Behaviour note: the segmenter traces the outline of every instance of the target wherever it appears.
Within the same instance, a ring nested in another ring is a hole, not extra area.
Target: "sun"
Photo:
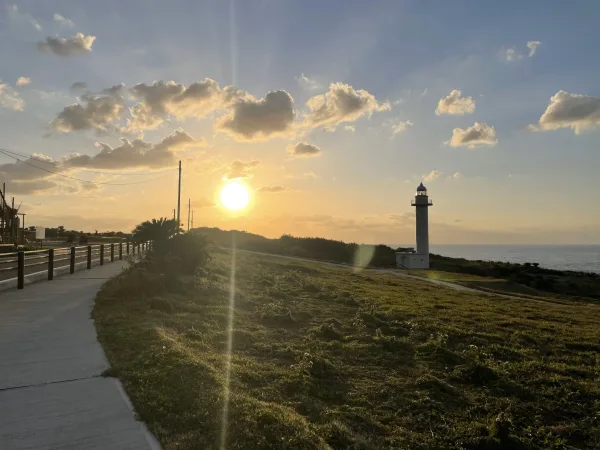
[[[221,190],[220,195],[220,199],[223,206],[228,209],[234,211],[240,210],[248,206],[250,199],[250,192],[247,186],[238,181],[232,181],[225,185]]]

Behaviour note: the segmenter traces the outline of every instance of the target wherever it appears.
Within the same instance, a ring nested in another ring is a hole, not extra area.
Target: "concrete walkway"
[[[120,272],[126,263],[118,261],[99,267],[28,286],[23,290],[0,293],[0,450],[25,449],[38,450],[55,449],[104,449],[108,450],[127,449],[160,449],[158,445],[142,424],[136,421],[130,404],[118,380],[99,376],[109,366],[97,338],[91,315],[95,295],[106,280]]]

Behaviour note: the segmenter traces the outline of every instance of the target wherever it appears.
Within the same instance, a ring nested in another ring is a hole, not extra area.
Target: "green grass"
[[[597,305],[544,303],[460,292],[392,275],[269,257],[238,255],[227,449],[337,449],[398,448],[533,449],[600,448],[600,309]],[[99,335],[112,366],[107,375],[120,377],[139,415],[166,449],[219,449],[225,376],[230,254],[217,253],[209,268],[198,275],[174,280],[150,276],[134,269],[108,283],[97,298],[94,315]]]

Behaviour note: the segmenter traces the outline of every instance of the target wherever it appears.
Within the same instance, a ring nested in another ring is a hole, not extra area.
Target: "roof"
[[[424,186],[422,182],[421,182],[419,186],[417,188],[417,192],[422,191],[427,191],[426,187]]]

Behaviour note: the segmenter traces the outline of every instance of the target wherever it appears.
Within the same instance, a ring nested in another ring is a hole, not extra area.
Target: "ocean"
[[[530,262],[537,262],[542,267],[551,269],[581,271],[600,273],[600,245],[457,245],[446,245],[430,244],[430,252],[446,256],[463,258],[471,260],[487,260],[519,263]]]

